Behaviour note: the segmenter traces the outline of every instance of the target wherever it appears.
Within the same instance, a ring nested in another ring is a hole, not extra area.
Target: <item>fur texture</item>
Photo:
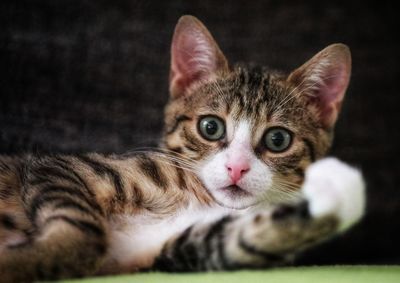
[[[259,67],[230,66],[208,30],[194,17],[184,16],[179,21],[174,34],[171,51],[170,99],[165,111],[165,126],[162,148],[158,151],[106,156],[100,154],[6,157],[0,157],[0,275],[5,282],[14,282],[127,272],[150,268],[171,271],[188,271],[234,269],[246,267],[256,268],[286,264],[298,253],[347,229],[362,217],[364,205],[364,186],[360,172],[336,160],[322,160],[308,166],[325,155],[331,144],[333,129],[349,80],[351,60],[348,48],[341,44],[330,45],[289,75]],[[301,190],[306,175],[304,195]]]

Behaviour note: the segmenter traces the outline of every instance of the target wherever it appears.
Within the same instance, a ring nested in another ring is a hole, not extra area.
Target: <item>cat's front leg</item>
[[[216,222],[210,223],[200,223],[191,227],[175,239],[168,242],[163,251],[156,261],[155,268],[170,271],[209,270],[217,270],[245,268],[254,268],[280,265],[290,262],[296,254],[311,246],[315,245],[347,229],[362,217],[365,205],[364,184],[362,177],[359,171],[333,158],[328,158],[317,162],[308,168],[303,189],[305,200],[295,205],[280,205],[268,211],[253,212],[242,216],[236,215],[227,216]]]

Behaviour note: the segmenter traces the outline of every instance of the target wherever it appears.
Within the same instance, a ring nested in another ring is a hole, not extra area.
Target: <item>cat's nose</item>
[[[228,162],[226,165],[227,170],[232,182],[236,184],[242,177],[244,174],[250,170],[250,165],[248,161],[242,160],[243,161]]]

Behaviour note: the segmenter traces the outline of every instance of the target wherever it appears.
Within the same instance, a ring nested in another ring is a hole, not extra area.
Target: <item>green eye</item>
[[[215,141],[219,140],[223,138],[225,134],[225,126],[223,121],[219,118],[215,116],[206,116],[204,117],[203,117],[199,120],[198,129],[202,137],[206,139],[206,140]]]
[[[267,131],[264,137],[264,141],[266,148],[273,152],[282,152],[289,148],[289,145],[290,147],[292,141],[292,137],[291,133],[287,130],[283,128],[275,127],[277,128],[272,128]]]

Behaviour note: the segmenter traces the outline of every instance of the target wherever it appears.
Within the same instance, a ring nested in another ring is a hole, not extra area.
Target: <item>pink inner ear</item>
[[[171,53],[170,91],[172,96],[175,97],[185,94],[187,89],[196,82],[206,78],[219,70],[226,70],[228,67],[227,61],[211,35],[201,22],[190,16],[183,16],[179,21],[176,27],[172,42]]]
[[[320,117],[324,126],[329,127],[333,126],[337,118],[338,113],[348,84],[349,76],[348,72],[345,65],[340,64],[335,66],[327,71],[325,77],[321,77],[321,83],[317,87],[315,93],[315,99],[312,100],[316,102],[320,112]]]
[[[179,38],[173,43],[172,49],[173,57],[171,69],[170,82],[171,84],[175,84],[182,92],[195,81],[199,80],[209,72],[213,71],[216,67],[213,58],[213,52],[204,39],[201,39],[201,34],[193,30],[189,30],[185,34],[181,34]]]

